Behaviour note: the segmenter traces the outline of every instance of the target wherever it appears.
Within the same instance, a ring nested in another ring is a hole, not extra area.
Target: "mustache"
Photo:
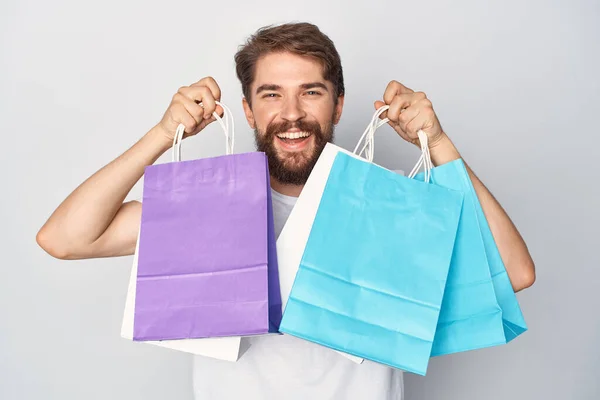
[[[271,138],[276,135],[280,133],[285,132],[291,129],[298,129],[301,131],[309,133],[318,136],[322,136],[321,128],[318,122],[314,122],[308,121],[301,120],[293,122],[289,121],[285,121],[277,123],[273,123],[268,125],[266,131],[266,137]]]

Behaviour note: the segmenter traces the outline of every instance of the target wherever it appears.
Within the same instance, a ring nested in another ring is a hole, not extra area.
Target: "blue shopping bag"
[[[432,169],[430,182],[435,185],[459,191],[465,195],[445,293],[432,351],[432,357],[504,344],[528,330],[517,300],[474,188],[462,159],[458,159]],[[424,173],[414,177],[419,180],[424,180]]]
[[[358,157],[339,152],[333,163],[283,316],[280,331],[350,354],[422,375],[426,373],[444,292],[463,199],[462,193],[404,177]]]

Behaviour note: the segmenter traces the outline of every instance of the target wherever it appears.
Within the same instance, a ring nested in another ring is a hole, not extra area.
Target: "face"
[[[258,151],[264,151],[268,158],[270,172],[273,178],[284,184],[301,185],[305,183],[320,154],[327,143],[333,140],[334,127],[339,121],[343,105],[343,96],[337,97],[337,105],[332,83],[324,79],[322,67],[318,60],[289,53],[272,53],[260,58],[256,65],[254,81],[251,87],[251,107],[245,98],[243,104],[248,122],[255,131],[255,139]]]

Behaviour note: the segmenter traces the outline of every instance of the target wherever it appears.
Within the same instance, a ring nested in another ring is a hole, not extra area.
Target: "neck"
[[[271,177],[270,180],[271,184],[271,188],[277,192],[283,195],[294,197],[298,197],[300,194],[304,185],[298,185],[286,184],[282,183],[275,179],[276,178]]]

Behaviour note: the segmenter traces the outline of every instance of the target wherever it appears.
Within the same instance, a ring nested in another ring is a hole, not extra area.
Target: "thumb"
[[[217,105],[215,111],[219,117],[223,118],[224,116],[224,112],[223,108],[219,105]],[[214,116],[212,116],[212,119],[216,120]]]
[[[382,107],[386,105],[383,101],[375,101],[374,106],[376,110],[377,110]],[[387,111],[385,111],[378,117],[381,119],[385,119],[387,115]]]
[[[375,101],[374,105],[375,109],[379,109],[381,107],[385,105],[386,104],[382,101]]]

